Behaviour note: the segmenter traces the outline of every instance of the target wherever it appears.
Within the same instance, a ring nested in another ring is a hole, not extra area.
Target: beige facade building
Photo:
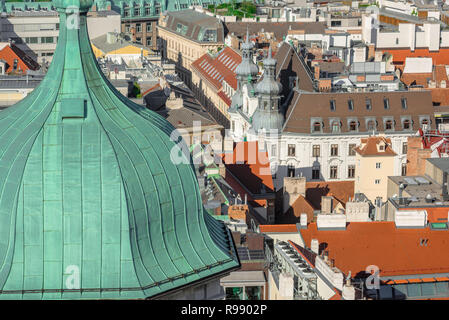
[[[391,144],[391,139],[380,136],[375,136],[367,138],[362,138],[359,146],[354,149],[356,153],[355,166],[355,193],[363,193],[370,200],[374,203],[374,202],[377,197],[381,197],[385,201],[387,197],[387,184],[388,176],[394,175],[394,158],[396,154],[393,150]]]
[[[190,9],[175,12],[167,12],[165,15],[161,15],[158,26],[158,35],[161,40],[161,45],[162,57],[176,63],[176,71],[182,80],[190,87],[192,83],[192,74],[191,64],[207,52],[216,52],[224,46],[224,28],[222,22],[218,19]]]

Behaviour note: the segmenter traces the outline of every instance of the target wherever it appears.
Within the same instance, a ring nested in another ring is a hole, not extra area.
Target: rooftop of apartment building
[[[449,171],[449,158],[428,158],[425,163],[426,169],[424,175],[412,176],[390,176],[389,179],[395,186],[394,191],[388,191],[396,193],[388,200],[398,209],[431,208],[446,207],[446,213],[445,218],[448,218],[447,214],[449,205],[449,198],[447,195],[447,185],[445,188],[445,172]]]
[[[256,22],[252,23],[240,22],[228,22],[224,24],[226,25],[227,33],[234,33],[235,35],[243,37],[247,30],[247,28],[250,34],[256,34],[266,32],[273,32],[276,39],[281,40],[286,35],[288,31],[295,30],[300,30],[308,34],[325,34],[326,25],[321,22]]]
[[[219,43],[224,41],[224,27],[222,22],[218,19],[214,17],[191,9],[186,9],[188,10],[174,11],[167,12],[165,16],[162,16],[164,21],[162,24],[159,24],[159,28],[166,29],[171,31],[196,42],[202,42]]]

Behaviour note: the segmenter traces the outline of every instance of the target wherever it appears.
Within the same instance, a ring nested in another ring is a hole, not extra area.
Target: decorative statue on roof
[[[176,143],[169,138],[174,128],[167,121],[155,113],[126,99],[106,80],[95,59],[87,32],[86,16],[93,0],[54,0],[60,19],[59,39],[52,63],[44,80],[24,100],[0,113],[0,299],[55,299],[146,298],[164,294],[207,278],[219,275],[239,266],[228,229],[203,210],[197,179],[188,155],[180,153],[187,161],[175,166],[170,155]]]

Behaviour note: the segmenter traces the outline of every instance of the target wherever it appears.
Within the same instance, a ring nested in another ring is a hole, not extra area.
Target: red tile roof
[[[261,233],[294,233],[298,232],[298,230],[296,226],[296,224],[278,224],[276,225],[259,225],[259,229]]]
[[[241,63],[242,59],[240,55],[230,47],[226,47],[215,57],[213,57],[207,53],[202,56],[198,59],[193,62],[192,66],[219,91],[222,87],[222,83],[224,79],[228,79],[228,83],[235,89],[237,88],[237,83],[230,79],[235,79],[236,76],[235,71],[236,67]]]
[[[382,49],[382,52],[389,52],[393,57],[393,62],[396,64],[404,64],[407,57],[431,57],[434,65],[441,65],[439,64],[445,65],[449,64],[449,49],[445,48],[440,48],[440,50],[435,52],[427,49],[416,49],[412,52],[411,50],[407,49]]]
[[[320,244],[326,243],[330,259],[334,259],[336,267],[346,274],[350,271],[354,275],[365,271],[367,266],[374,265],[379,267],[381,276],[413,275],[439,273],[449,273],[449,255],[441,254],[449,250],[449,230],[413,229],[396,229],[394,222],[350,222],[345,230],[336,231],[324,230],[318,230],[315,223],[309,224],[307,229],[299,229],[306,246],[310,247],[312,239],[317,238]],[[427,245],[420,245],[421,239],[428,239]]]
[[[396,154],[391,147],[391,139],[383,137],[371,137],[367,138],[361,138],[362,145],[353,149],[362,156],[395,156]],[[384,151],[379,151],[377,145],[383,141],[386,145]]]
[[[328,181],[324,182],[320,181],[321,182],[306,182],[306,198],[309,203],[317,210],[321,210],[321,196],[332,196],[336,200],[345,206],[346,202],[348,202],[350,197],[354,197],[354,181],[334,181],[332,182]]]
[[[272,192],[274,188],[268,155],[266,151],[260,151],[257,140],[250,142],[237,142],[232,153],[225,153],[223,158],[226,168],[251,192],[258,195],[261,191],[262,186],[265,186],[265,192]]]
[[[14,60],[17,59],[17,68],[16,72],[24,73],[28,70],[37,70],[40,68],[39,64],[35,61],[23,51],[13,44],[6,44],[0,51],[0,59],[5,61],[7,65],[6,68],[5,73],[10,73],[14,71],[13,69],[14,65]]]

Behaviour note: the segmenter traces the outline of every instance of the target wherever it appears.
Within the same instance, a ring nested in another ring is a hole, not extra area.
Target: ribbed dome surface
[[[60,33],[56,51],[47,75],[38,88],[17,104],[0,112],[0,290],[0,299],[55,299],[142,298],[154,296],[207,277],[225,272],[239,266],[230,234],[227,228],[203,210],[197,179],[191,163],[174,164],[170,156],[175,144],[169,137],[174,128],[162,117],[126,99],[107,81],[98,66],[91,48],[86,25],[86,12],[93,2],[89,0],[77,1],[56,0],[55,4],[60,12]],[[76,16],[64,13],[68,5],[78,5],[81,9],[79,28],[68,28],[68,20]],[[79,270],[80,286],[68,291],[67,283],[74,268]]]

